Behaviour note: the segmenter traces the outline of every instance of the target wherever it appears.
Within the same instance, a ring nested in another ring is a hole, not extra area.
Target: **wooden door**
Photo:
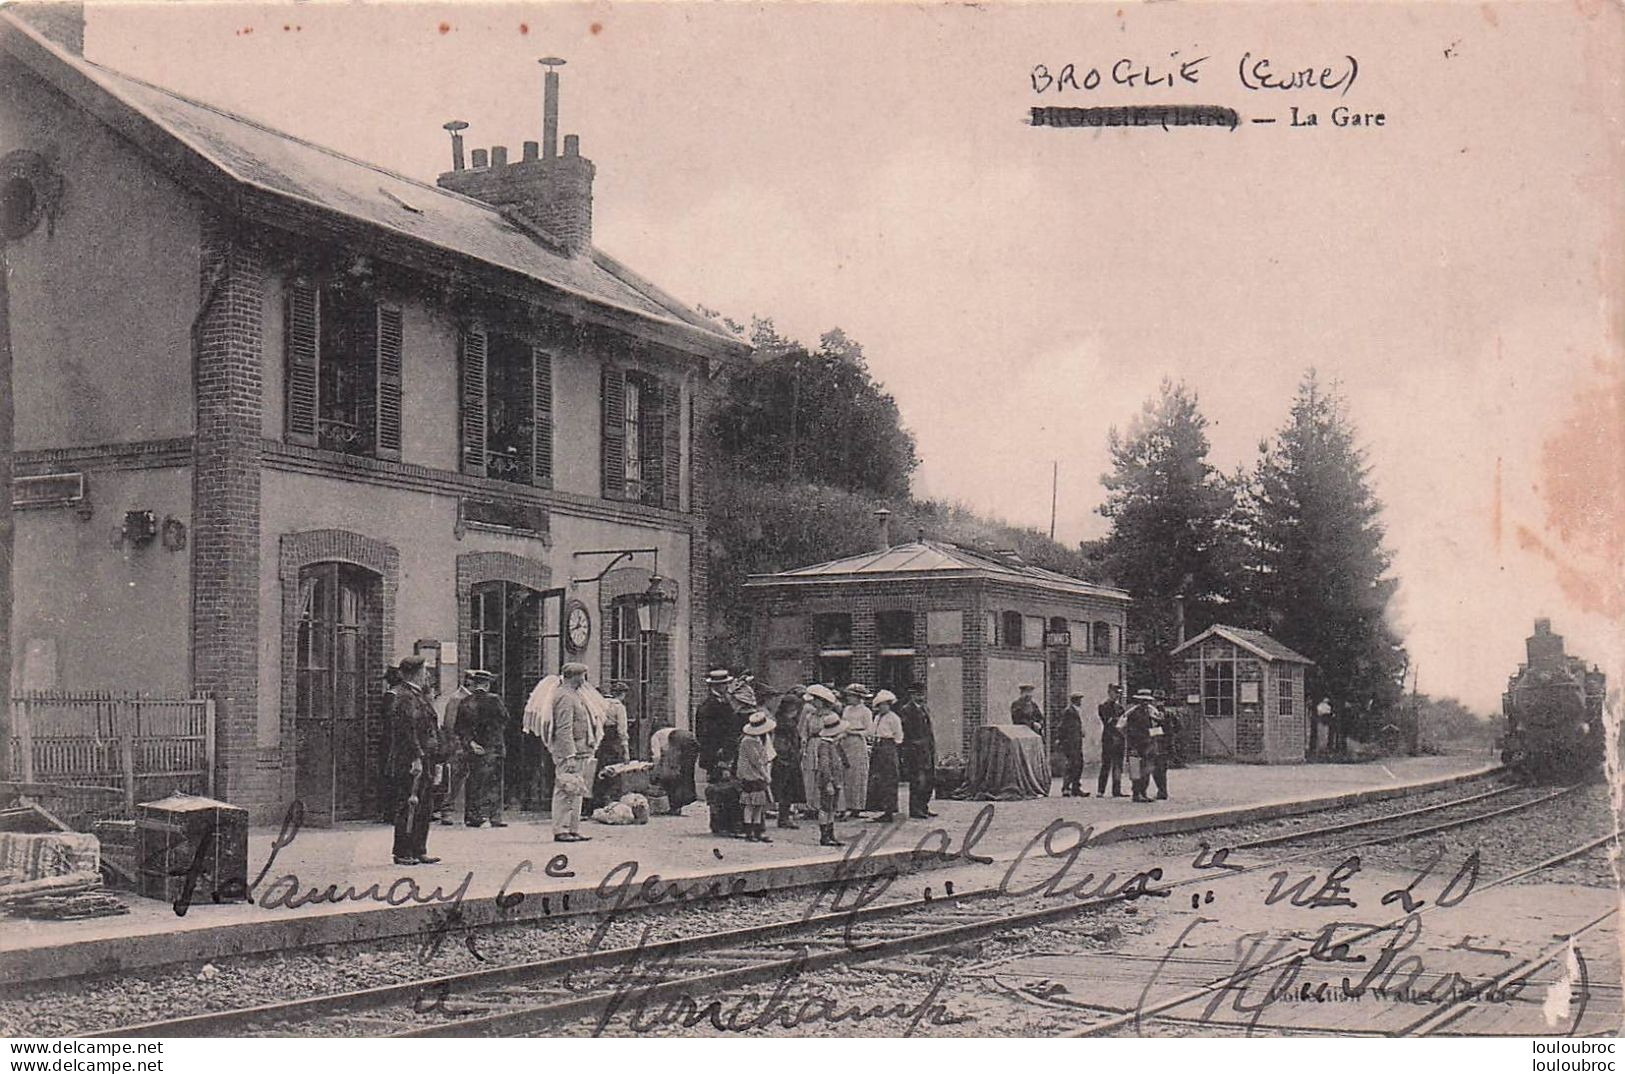
[[[367,664],[366,632],[376,627],[368,605],[375,578],[368,572],[345,564],[327,563],[307,567],[300,574],[300,617],[296,632],[296,794],[304,806],[307,824],[323,825],[364,816],[369,776],[378,767],[367,758],[368,727],[371,717],[366,704]]]

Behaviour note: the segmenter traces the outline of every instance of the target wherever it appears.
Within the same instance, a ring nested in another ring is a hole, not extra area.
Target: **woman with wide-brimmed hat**
[[[890,690],[881,689],[873,698],[875,724],[872,734],[872,744],[869,756],[869,773],[866,808],[880,815],[873,819],[882,823],[891,821],[897,809],[899,774],[899,752],[904,736],[900,717],[892,710],[897,698]]]
[[[794,830],[799,827],[792,818],[793,806],[807,801],[802,774],[801,710],[804,703],[798,687],[780,697],[774,717],[775,729],[772,736],[774,755],[771,768],[771,793],[779,808],[777,828]]]
[[[873,714],[866,702],[871,695],[861,683],[851,683],[842,691],[845,704],[841,717],[846,726],[845,735],[841,741],[841,749],[847,761],[846,775],[843,783],[842,804],[843,816],[848,819],[857,819],[867,805],[869,777],[869,738],[873,729]]]
[[[805,801],[805,818],[816,819],[818,812],[818,788],[815,770],[816,754],[816,740],[822,725],[823,710],[809,692],[811,687],[801,687],[798,691],[801,702],[797,730],[797,736],[801,749],[800,755],[801,777]]]
[[[772,842],[765,832],[765,819],[768,807],[774,803],[771,788],[773,749],[770,737],[777,725],[759,708],[750,712],[745,725],[742,729],[737,749],[736,776],[740,784],[740,798],[745,840],[759,842]]]

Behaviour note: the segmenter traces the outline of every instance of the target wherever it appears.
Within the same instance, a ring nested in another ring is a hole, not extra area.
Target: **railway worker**
[[[801,716],[804,701],[797,687],[779,697],[774,719],[775,727],[772,742],[774,753],[771,768],[771,792],[779,807],[777,828],[793,830],[800,828],[793,819],[793,805],[807,802],[802,767],[803,754]]]
[[[890,822],[894,817],[897,807],[900,776],[899,753],[904,740],[904,735],[900,716],[892,709],[897,699],[891,691],[882,689],[873,698],[875,723],[871,738],[870,767],[866,804],[867,810],[878,813],[874,820],[881,823]]]
[[[836,709],[838,700],[833,692],[820,684],[808,688],[808,695],[815,701],[819,722],[819,733],[812,740],[814,759],[814,782],[819,808],[820,846],[843,846],[836,838],[834,828],[842,787],[846,777],[847,756],[841,744],[848,730]]]
[[[422,657],[414,655],[403,658],[398,665],[401,681],[392,709],[389,750],[389,765],[395,803],[393,857],[396,865],[434,864],[442,859],[427,854],[427,836],[432,814],[432,768],[439,749],[439,716],[428,698],[428,670]]]
[[[1124,711],[1121,701],[1121,688],[1119,684],[1113,683],[1108,685],[1108,698],[1098,706],[1097,713],[1102,729],[1102,749],[1096,796],[1105,797],[1109,774],[1112,797],[1124,797],[1121,784],[1125,747],[1123,723]]]
[[[1127,755],[1131,778],[1132,802],[1147,803],[1152,800],[1145,793],[1151,777],[1155,739],[1151,733],[1154,723],[1154,697],[1148,688],[1136,692],[1133,698],[1134,703],[1127,711],[1124,718]]]
[[[736,776],[740,784],[742,817],[746,841],[770,843],[772,839],[766,835],[765,820],[769,806],[774,803],[771,787],[774,751],[770,737],[777,725],[762,709],[756,709],[749,714],[737,745]]]
[[[847,820],[860,818],[867,804],[870,761],[869,756],[869,742],[874,730],[874,716],[867,704],[871,694],[861,683],[850,683],[843,691],[844,707],[840,715],[846,728],[845,736],[841,739],[841,749],[847,761],[841,807]]]
[[[741,724],[729,698],[729,690],[734,678],[726,669],[715,669],[707,674],[708,697],[695,709],[693,727],[700,746],[699,764],[706,771],[709,782],[720,782],[731,765]]]
[[[936,763],[936,749],[931,717],[926,705],[926,682],[917,679],[909,687],[907,700],[898,710],[904,737],[901,761],[903,775],[909,785],[908,808],[910,818],[927,819],[937,815],[927,807],[933,792]]]
[[[1164,706],[1161,696],[1155,693],[1152,708],[1152,726],[1149,733],[1151,738],[1151,776],[1157,790],[1155,798],[1159,800],[1167,800],[1169,796],[1167,790],[1167,772],[1174,748],[1174,739],[1178,732],[1179,724],[1176,716]]]
[[[1062,796],[1087,797],[1089,792],[1081,792],[1081,778],[1083,771],[1083,728],[1081,708],[1083,694],[1072,694],[1059,719],[1056,735],[1056,743],[1065,758],[1066,764],[1061,790]]]
[[[1011,705],[1011,721],[1014,725],[1027,727],[1043,738],[1045,722],[1043,713],[1033,697],[1036,686],[1029,684],[1024,684],[1019,687],[1020,695]]]
[[[459,703],[456,735],[468,760],[468,775],[465,798],[464,820],[467,827],[506,827],[506,822],[502,819],[503,797],[503,769],[506,753],[506,733],[510,717],[501,698],[489,691],[495,675],[481,668],[464,673],[472,688],[470,694]]]
[[[555,842],[577,842],[591,839],[579,832],[582,799],[590,792],[582,775],[592,757],[592,714],[581,692],[588,669],[581,663],[568,663],[561,669],[562,681],[553,700],[551,725],[545,744],[553,761],[556,772],[551,804],[554,838]]]

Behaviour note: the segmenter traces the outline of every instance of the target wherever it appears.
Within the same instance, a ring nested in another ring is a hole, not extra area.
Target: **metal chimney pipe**
[[[547,69],[544,76],[544,105],[542,150],[544,158],[551,159],[558,156],[558,123],[559,79],[557,68],[565,64],[565,59],[550,56],[537,61]]]
[[[451,137],[453,160],[453,171],[460,171],[465,169],[464,153],[464,143],[462,131],[468,128],[469,123],[459,120],[453,120],[443,124],[443,128],[449,132]]]
[[[887,550],[891,547],[890,530],[890,521],[892,514],[890,510],[883,507],[873,512],[878,525],[878,550],[883,551]]]

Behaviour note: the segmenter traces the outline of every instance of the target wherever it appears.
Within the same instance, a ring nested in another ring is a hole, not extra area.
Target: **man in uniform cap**
[[[550,734],[545,744],[554,762],[556,774],[552,799],[552,824],[555,842],[587,841],[590,837],[579,834],[581,802],[590,790],[585,783],[584,772],[593,753],[592,714],[580,692],[588,670],[584,664],[567,662],[561,669],[562,682],[554,697]]]
[[[737,748],[742,721],[735,711],[727,692],[734,676],[724,669],[716,669],[707,674],[708,697],[695,709],[694,720],[695,733],[700,746],[699,764],[706,770],[710,782],[718,782],[723,778],[724,770],[732,765]]]
[[[1061,790],[1062,796],[1086,797],[1089,793],[1081,791],[1081,778],[1084,766],[1083,755],[1083,729],[1081,705],[1083,694],[1070,694],[1069,702],[1059,718],[1055,743],[1065,758],[1066,764]]]
[[[448,749],[445,777],[437,788],[435,816],[442,824],[451,825],[458,798],[463,794],[471,766],[463,735],[458,731],[460,706],[473,695],[473,677],[479,673],[471,669],[462,671],[457,689],[446,699],[441,715],[440,734]]]
[[[1011,722],[1015,725],[1027,727],[1042,737],[1044,730],[1044,714],[1032,696],[1036,687],[1030,684],[1024,684],[1019,687],[1020,695],[1011,706]]]
[[[473,690],[458,708],[457,736],[463,745],[470,769],[466,787],[464,819],[467,826],[476,828],[488,823],[493,827],[505,827],[506,823],[502,818],[502,771],[506,754],[506,735],[509,715],[501,698],[489,691],[495,675],[482,669],[474,669],[465,674]]]
[[[1097,714],[1102,726],[1102,751],[1097,787],[1097,796],[1104,797],[1107,792],[1108,774],[1110,778],[1112,797],[1123,797],[1121,782],[1125,750],[1122,724],[1124,709],[1121,703],[1121,686],[1112,682],[1108,687],[1108,698],[1098,706]]]
[[[1154,762],[1156,745],[1153,730],[1158,722],[1153,693],[1148,689],[1141,689],[1134,694],[1132,705],[1125,716],[1125,737],[1131,777],[1132,800],[1136,802],[1151,802],[1147,792]]]
[[[395,804],[393,858],[396,865],[434,864],[441,859],[427,854],[427,836],[433,809],[432,793],[432,768],[439,750],[439,717],[428,698],[428,671],[421,656],[404,657],[398,664],[401,685],[391,708],[389,767]]]
[[[934,789],[936,753],[931,717],[926,705],[926,682],[917,679],[909,688],[906,702],[897,710],[903,726],[902,770],[909,787],[908,809],[911,818],[926,819],[937,815],[927,807]]]

